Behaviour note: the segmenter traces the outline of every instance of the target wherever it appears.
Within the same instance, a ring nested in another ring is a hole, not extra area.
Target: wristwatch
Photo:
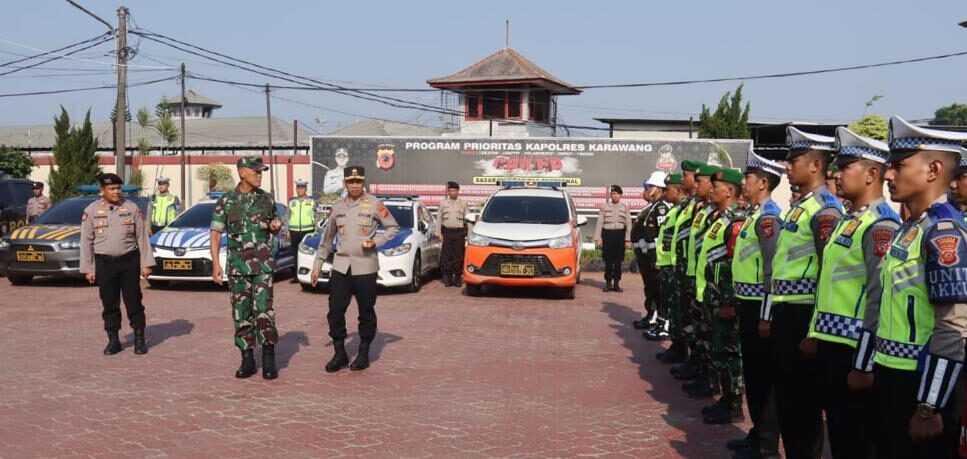
[[[918,403],[916,411],[917,415],[921,418],[927,419],[936,416],[938,412],[937,408],[927,403]]]

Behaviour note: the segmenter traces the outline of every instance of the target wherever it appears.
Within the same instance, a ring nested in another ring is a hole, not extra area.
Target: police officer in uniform
[[[103,352],[107,355],[114,355],[122,350],[119,334],[121,323],[120,301],[123,297],[129,323],[135,334],[134,349],[136,354],[147,354],[145,335],[146,322],[139,278],[147,278],[155,264],[143,213],[134,202],[124,199],[121,190],[123,182],[115,173],[98,175],[101,193],[101,199],[89,205],[82,213],[80,270],[91,284],[97,284],[103,308],[102,316],[109,341]]]
[[[32,223],[51,206],[51,202],[47,197],[43,195],[44,185],[42,182],[33,182],[33,196],[28,200],[26,212],[28,223]]]
[[[671,312],[673,308],[677,308],[677,304],[671,301],[678,298],[673,290],[675,255],[672,247],[674,238],[674,224],[679,210],[679,204],[683,199],[684,195],[681,188],[682,180],[682,174],[672,174],[665,177],[665,191],[662,199],[669,205],[669,209],[660,226],[655,242],[655,265],[658,272],[657,281],[660,285],[657,302],[657,323],[653,329],[643,332],[643,336],[650,341],[663,341],[672,338],[670,330],[678,325],[672,325],[673,317]]]
[[[848,387],[847,378],[853,365],[856,341],[862,328],[862,320],[866,310],[878,307],[883,287],[880,281],[880,265],[901,218],[883,199],[883,181],[889,149],[885,143],[858,135],[841,126],[836,131],[837,155],[835,159],[837,187],[841,197],[855,205],[834,230],[824,249],[816,297],[816,305],[807,337],[802,346],[804,356],[818,358],[820,373],[819,388],[833,458],[872,458],[872,434],[870,413],[874,407],[870,387]]]
[[[805,133],[791,126],[787,130],[787,172],[790,183],[799,186],[804,195],[787,213],[779,238],[773,265],[771,290],[765,295],[760,315],[760,336],[774,338],[775,358],[775,385],[776,407],[784,448],[788,459],[819,458],[823,448],[822,415],[818,385],[818,369],[816,360],[803,357],[799,346],[807,334],[814,307],[819,268],[822,264],[822,250],[842,215],[841,205],[825,186],[825,175],[834,147],[834,138]]]
[[[313,198],[307,194],[308,183],[300,178],[295,182],[297,195],[288,201],[289,216],[288,227],[292,247],[297,248],[305,236],[312,233],[315,229],[315,214],[317,207]]]
[[[170,180],[163,176],[159,176],[156,180],[157,184],[156,189],[156,193],[151,196],[148,207],[148,215],[150,219],[150,232],[153,234],[159,231],[170,223],[181,211],[181,202],[178,197],[169,191]]]
[[[881,282],[884,286],[878,309],[867,309],[857,347],[856,367],[873,373],[850,374],[851,380],[862,379],[865,386],[872,380],[876,423],[873,437],[876,458],[953,458],[957,453],[963,392],[964,337],[967,333],[967,292],[964,275],[967,270],[967,232],[960,212],[947,202],[946,192],[965,151],[961,146],[967,134],[916,127],[895,115],[890,121],[890,153],[886,178],[892,199],[905,205],[911,214],[898,229],[884,258],[881,270]]]
[[[263,171],[268,169],[260,157],[242,157],[236,162],[240,181],[235,189],[224,194],[216,201],[211,223],[211,250],[213,282],[222,285],[223,269],[219,262],[220,242],[222,234],[227,235],[227,274],[235,328],[235,345],[241,351],[242,361],[235,374],[236,378],[248,378],[256,373],[254,350],[257,341],[262,347],[263,379],[277,379],[274,347],[278,340],[273,303],[273,278],[277,263],[272,254],[271,239],[282,227],[272,195],[260,188]]]
[[[644,305],[646,312],[645,317],[633,323],[634,328],[639,329],[653,328],[658,322],[657,304],[660,296],[660,287],[656,262],[656,240],[658,236],[659,228],[666,218],[670,205],[664,199],[665,179],[667,174],[656,170],[643,184],[643,198],[648,204],[637,215],[631,227],[630,237],[633,242],[634,253],[638,269],[643,281],[645,298]]]
[[[772,340],[758,336],[759,314],[763,296],[770,290],[773,262],[778,236],[782,226],[781,209],[771,196],[785,171],[786,166],[757,155],[750,145],[742,192],[751,206],[735,244],[732,262],[732,279],[737,301],[736,312],[738,317],[743,379],[749,414],[753,425],[746,437],[732,440],[726,445],[734,451],[733,459],[778,458],[779,429],[776,417],[773,393],[772,354]]]
[[[697,293],[702,295],[702,304],[708,311],[711,333],[711,360],[723,393],[718,401],[703,409],[703,422],[707,424],[727,424],[743,421],[741,367],[735,293],[732,281],[732,261],[735,243],[745,218],[744,211],[738,207],[737,201],[741,191],[744,174],[736,169],[723,169],[712,177],[713,188],[710,201],[716,206],[708,216],[709,228],[704,233],[697,260],[696,271]]]
[[[312,286],[316,286],[321,266],[331,253],[335,251],[330,282],[329,311],[327,316],[330,336],[333,341],[334,355],[325,367],[326,372],[336,372],[350,363],[344,344],[347,335],[345,315],[351,300],[354,296],[359,309],[359,335],[361,340],[357,356],[350,366],[350,370],[363,370],[369,367],[369,350],[377,329],[377,316],[374,308],[377,296],[378,249],[398,233],[399,227],[393,216],[380,200],[364,191],[365,183],[365,169],[358,166],[348,166],[344,169],[345,185],[347,195],[334,203],[324,234],[320,241],[311,277]],[[376,233],[378,225],[386,230],[382,233]]]
[[[462,283],[462,275],[467,228],[465,218],[469,210],[467,202],[459,200],[460,185],[450,180],[447,184],[447,196],[440,204],[437,211],[435,232],[442,238],[441,265],[441,273],[444,285],[448,287],[453,286],[460,287]]]
[[[630,212],[626,204],[620,202],[623,194],[622,188],[618,185],[611,185],[609,189],[610,195],[608,202],[603,206],[598,215],[595,240],[595,245],[602,248],[602,255],[605,265],[605,275],[606,284],[601,290],[605,292],[611,291],[622,292],[619,284],[621,279],[625,252],[625,248],[630,246],[629,238],[631,225]]]
[[[683,194],[682,200],[678,205],[674,223],[671,223],[672,243],[671,249],[674,256],[672,283],[671,293],[668,297],[670,307],[670,332],[672,343],[668,350],[657,353],[656,357],[663,363],[685,363],[671,368],[672,375],[682,371],[691,371],[694,365],[694,355],[690,354],[685,332],[687,324],[686,313],[686,302],[690,301],[685,293],[686,279],[685,273],[687,261],[684,254],[688,233],[697,199],[694,195],[695,187],[695,174],[697,170],[703,163],[693,160],[685,160],[681,162],[682,176],[681,190]]]

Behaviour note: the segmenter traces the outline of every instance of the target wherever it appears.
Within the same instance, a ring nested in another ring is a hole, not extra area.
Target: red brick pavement
[[[210,286],[178,286],[169,290],[145,289],[150,353],[142,357],[132,354],[130,329],[125,328],[125,351],[113,357],[101,356],[104,340],[96,290],[75,282],[41,280],[28,287],[13,287],[0,280],[0,457],[519,457],[594,457],[705,458],[728,457],[722,446],[726,439],[743,434],[737,426],[703,426],[698,411],[704,402],[688,400],[653,355],[660,347],[641,338],[629,323],[641,316],[641,281],[628,276],[623,294],[600,292],[600,277],[591,275],[579,288],[576,301],[547,299],[529,290],[471,299],[434,281],[418,294],[385,294],[378,299],[380,332],[374,346],[375,363],[368,371],[325,374],[321,368],[332,352],[325,325],[326,295],[305,293],[286,280],[277,284],[280,378],[267,383],[258,375],[246,381],[233,378],[239,355],[233,346],[228,293]],[[356,339],[347,347],[355,352]]]

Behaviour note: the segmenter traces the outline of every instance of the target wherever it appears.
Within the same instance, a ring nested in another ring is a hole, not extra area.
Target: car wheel
[[[32,275],[8,275],[8,279],[11,284],[17,286],[28,285],[31,281],[33,277]]]
[[[559,289],[559,295],[562,299],[566,299],[571,300],[575,299],[575,289],[577,288],[573,287],[564,287]]]
[[[465,288],[466,295],[473,297],[480,296],[482,291],[482,284],[465,284],[466,290]]]
[[[154,280],[150,279],[147,281],[149,286],[154,289],[159,289],[164,288],[170,285],[170,281],[164,280]]]
[[[407,287],[407,291],[411,293],[417,292],[421,289],[422,285],[422,264],[421,257],[418,252],[413,265],[412,271],[411,282]]]

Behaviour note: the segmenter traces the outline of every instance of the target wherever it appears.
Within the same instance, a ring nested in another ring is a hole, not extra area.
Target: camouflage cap
[[[736,169],[721,169],[712,176],[712,181],[720,181],[733,184],[737,186],[741,186],[744,179],[744,174],[740,171]]]
[[[237,162],[237,168],[248,168],[252,169],[256,171],[263,171],[268,169],[268,166],[263,163],[263,159],[259,156],[249,156],[247,157],[241,157]]]
[[[701,161],[693,160],[684,160],[681,164],[681,169],[684,171],[697,171],[702,166],[707,165]]]
[[[665,181],[666,185],[680,185],[682,182],[683,177],[681,173],[677,173],[675,174],[671,174],[667,176]]]

